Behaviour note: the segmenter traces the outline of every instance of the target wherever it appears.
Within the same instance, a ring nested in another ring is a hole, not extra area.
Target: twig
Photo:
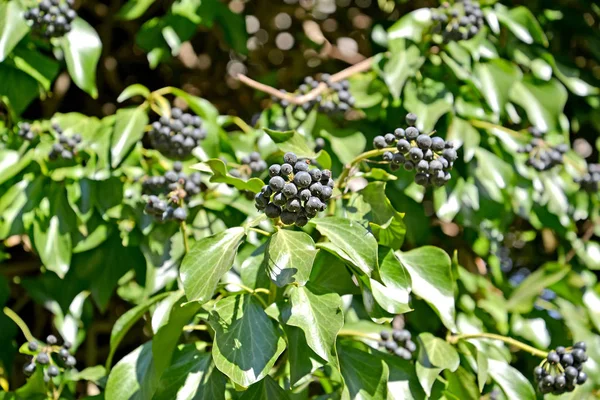
[[[363,153],[359,155],[355,158],[349,163],[345,165],[344,169],[340,175],[337,184],[338,188],[342,188],[349,174],[351,169],[357,164],[364,160],[382,155],[386,152],[394,149],[391,148],[385,148],[383,149],[377,149],[368,151]]]
[[[581,239],[582,243],[585,243],[591,239],[591,238],[594,234],[596,224],[592,223],[587,229]],[[576,254],[576,250],[575,248],[571,248],[571,249],[565,258],[565,263],[568,263]],[[600,221],[595,222],[600,224]]]
[[[250,230],[268,237],[272,235],[271,233],[264,230],[252,227],[248,229]]]
[[[475,334],[465,334],[451,335],[447,337],[447,341],[452,344],[456,344],[459,340],[474,339],[489,339],[498,340],[528,352],[533,355],[544,358],[548,356],[548,352],[543,351],[528,345],[517,340],[512,338],[496,334],[490,333],[479,333]]]
[[[378,340],[378,336],[380,336],[376,333],[368,333],[354,330],[342,329],[338,332],[338,336],[346,336],[362,338],[372,340]]]
[[[326,90],[328,89],[328,85],[322,82],[314,89],[306,94],[301,96],[294,96],[293,94],[281,92],[280,90],[254,80],[243,74],[238,74],[237,79],[248,86],[283,100],[287,100],[290,104],[301,105],[315,99]],[[370,69],[374,60],[374,56],[347,68],[331,76],[330,82],[334,83],[346,79],[355,74],[366,71]]]
[[[14,311],[7,307],[4,307],[3,311],[21,330],[26,339],[30,342],[34,342],[35,340],[31,332],[26,324]]]
[[[208,329],[209,328],[205,325],[201,325],[197,324],[196,325],[192,324],[193,325],[186,325],[183,327],[183,331],[207,331]]]

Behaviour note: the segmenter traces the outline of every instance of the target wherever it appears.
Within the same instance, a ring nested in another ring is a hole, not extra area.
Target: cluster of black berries
[[[264,211],[269,218],[275,218],[280,217],[283,224],[288,225],[294,224],[300,227],[305,226],[310,218],[315,217],[319,211],[324,211],[327,206],[327,201],[331,198],[334,185],[330,170],[320,170],[316,168],[310,169],[309,164],[306,160],[301,160],[293,153],[285,153],[284,158],[284,164],[274,164],[269,167],[270,180],[255,197],[255,205],[258,210]]]
[[[330,74],[321,74],[321,80],[316,80],[309,76],[304,79],[304,83],[300,85],[298,89],[294,94],[295,97],[303,96],[319,86],[321,83],[325,83],[328,89],[316,98],[306,102],[299,106],[295,106],[294,111],[301,107],[307,113],[317,106],[319,111],[330,115],[337,114],[343,114],[352,108],[356,101],[349,91],[350,85],[348,80],[343,80],[339,82],[332,82]],[[281,107],[286,108],[290,105],[289,101],[273,96],[273,101],[278,103]],[[284,90],[281,90],[282,93],[288,93]]]
[[[597,192],[600,186],[600,164],[588,164],[588,169],[586,174],[581,178],[575,181],[580,184],[583,189],[588,192]]]
[[[542,139],[543,133],[535,127],[531,127],[529,131],[533,137],[528,144],[518,149],[518,153],[526,153],[529,157],[525,163],[539,171],[546,171],[557,165],[561,165],[563,162],[563,155],[567,152],[569,148],[567,144],[560,144],[556,146],[550,146]]]
[[[448,2],[444,2],[441,7],[432,10],[432,19],[434,23],[433,32],[442,35],[443,42],[466,40],[473,38],[484,25],[483,13],[478,2],[471,0],[457,1],[452,7]]]
[[[573,391],[577,385],[583,385],[587,380],[587,375],[583,370],[583,365],[588,359],[586,352],[586,344],[583,342],[578,342],[571,348],[567,348],[560,346],[550,352],[542,364],[534,369],[534,375],[540,392],[544,394],[551,393],[555,395]]]
[[[158,220],[162,222],[172,220],[182,222],[186,220],[188,215],[186,208],[181,204],[191,196],[199,194],[204,188],[201,179],[200,173],[193,173],[189,176],[182,171],[183,167],[181,162],[175,162],[172,170],[167,172],[162,176],[156,176],[148,177],[142,184],[143,193],[149,196],[145,208],[146,213],[153,216]]]
[[[19,125],[18,135],[25,140],[29,141],[33,141],[34,140],[36,136],[36,132],[35,131],[30,123],[25,122],[20,124]]]
[[[164,116],[153,123],[149,133],[149,137],[152,147],[156,149],[168,157],[179,159],[187,158],[191,153],[193,149],[197,147],[200,141],[206,138],[207,133],[203,126],[203,120],[198,116],[194,116],[188,113],[184,113],[180,108],[172,107],[170,117]]]
[[[65,341],[61,347],[57,346],[58,339],[53,335],[48,335],[45,345],[35,341],[28,342],[28,350],[35,354],[30,362],[24,365],[23,370],[24,374],[29,377],[34,373],[38,364],[45,370],[44,379],[47,381],[54,377],[58,376],[60,372],[59,366],[56,364],[56,360],[52,359],[52,354],[56,354],[61,361],[62,368],[73,368],[76,364],[76,358],[68,352],[71,347],[70,343]]]
[[[397,151],[391,149],[383,154],[383,160],[389,163],[392,171],[398,170],[402,165],[406,171],[416,171],[415,182],[423,186],[443,186],[451,179],[451,175],[448,171],[453,168],[453,163],[458,158],[453,142],[445,140],[439,137],[432,137],[426,134],[421,134],[415,126],[418,117],[410,112],[406,117],[406,121],[409,126],[407,129],[397,128],[393,134],[389,133],[384,136],[375,136],[373,144],[376,149],[383,149],[394,146]]]
[[[238,178],[255,176],[259,175],[267,169],[267,163],[261,157],[260,153],[256,152],[253,152],[248,155],[241,158],[241,165],[239,168],[231,170],[229,173],[233,176]]]
[[[416,349],[416,344],[411,339],[411,334],[408,330],[402,329],[396,329],[390,332],[388,331],[382,331],[380,334],[381,340],[379,343],[379,347],[383,349],[384,348],[390,353],[407,360],[412,359],[412,355]]]
[[[69,160],[73,159],[77,152],[76,147],[82,142],[82,138],[80,134],[75,134],[71,137],[67,137],[63,132],[61,128],[57,123],[52,125],[53,130],[57,133],[58,142],[53,144],[52,148],[49,154],[49,159],[54,161],[60,159]]]
[[[504,246],[499,246],[495,253],[499,261],[501,270],[506,273],[511,271],[513,268],[513,261],[510,253],[510,249]]]
[[[42,0],[37,7],[30,8],[24,14],[24,18],[28,20],[33,29],[48,38],[61,37],[70,31],[72,21],[77,17],[77,13],[73,10],[74,0]]]

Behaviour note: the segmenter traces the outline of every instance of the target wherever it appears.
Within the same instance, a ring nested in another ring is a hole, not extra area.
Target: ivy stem
[[[268,237],[272,235],[271,233],[261,229],[252,227],[251,228],[247,228],[250,230]]]
[[[207,331],[208,329],[209,328],[205,325],[197,324],[191,324],[189,325],[185,325],[183,328],[184,331]]]
[[[382,149],[376,149],[365,152],[361,154],[356,157],[349,163],[345,165],[343,170],[338,179],[337,185],[339,189],[343,187],[348,176],[352,168],[357,164],[367,159],[383,155],[385,152],[393,150],[393,148],[384,148]]]
[[[244,120],[237,116],[233,116],[232,118],[231,116],[231,122],[240,128],[243,132],[247,134],[252,132],[252,129]]]
[[[268,306],[260,296],[257,296],[258,293],[262,293],[267,295],[271,294],[270,290],[265,288],[259,288],[253,289],[247,286],[240,283],[234,282],[226,282],[222,284],[225,286],[229,285],[233,285],[238,287],[244,291],[247,292],[252,295],[253,295],[266,309]]]
[[[483,129],[498,129],[503,131],[513,136],[518,138],[522,138],[523,136],[522,134],[516,131],[494,124],[485,121],[475,120],[470,120],[469,122],[475,127]]]
[[[451,335],[447,337],[447,341],[452,344],[456,344],[459,340],[474,339],[488,339],[499,340],[505,343],[518,348],[531,354],[538,357],[547,358],[548,352],[544,351],[528,345],[510,337],[500,335],[491,333],[478,333],[476,334],[465,334]]]
[[[367,339],[372,340],[378,340],[379,335],[376,333],[368,333],[354,330],[346,329],[342,329],[338,332],[338,336],[345,336],[358,337]]]
[[[3,311],[21,330],[27,341],[32,342],[36,341],[34,337],[26,324],[14,311],[7,307],[4,307]]]
[[[183,238],[184,247],[185,251],[185,255],[189,253],[189,246],[187,234],[187,225],[185,220],[182,220],[180,224],[180,228]],[[179,206],[182,207],[184,206],[184,202],[182,197],[179,202]]]

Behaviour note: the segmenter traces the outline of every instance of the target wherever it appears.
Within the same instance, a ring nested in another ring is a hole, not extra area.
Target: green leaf
[[[207,301],[211,298],[218,283],[223,275],[231,268],[234,261],[237,249],[245,235],[245,230],[241,227],[235,227],[218,234],[204,238],[192,245],[190,250],[183,259],[180,271],[180,275],[188,301],[198,301],[202,303]]]
[[[154,371],[151,346],[151,342],[147,342],[139,347],[119,361],[111,371],[106,384],[105,398],[115,400],[147,399],[152,398],[157,382],[153,379],[154,375]]]
[[[452,275],[450,258],[446,252],[439,248],[431,246],[425,246],[406,252],[397,251],[396,254],[399,260],[409,273],[412,280],[412,289],[415,294],[427,301],[438,314],[446,327],[452,331],[456,331],[455,318],[455,306],[454,293],[455,279]]]
[[[283,152],[293,152],[299,157],[303,157],[312,159],[316,157],[315,152],[309,147],[306,139],[296,131],[276,131],[265,128],[264,130],[269,136],[276,143],[278,148]]]
[[[305,333],[299,328],[284,324],[283,326],[287,339],[287,346],[288,358],[290,366],[290,385],[294,386],[303,378],[327,363],[313,351],[308,345]]]
[[[516,7],[510,10],[499,3],[496,3],[495,12],[499,21],[503,24],[520,40],[528,44],[538,43],[548,47],[548,41],[544,32],[539,23],[529,9],[523,6]]]
[[[475,149],[475,156],[477,160],[477,167],[475,170],[475,176],[480,184],[485,188],[490,198],[501,204],[504,200],[503,191],[507,189],[512,181],[515,173],[512,166],[492,153],[482,148]]]
[[[240,190],[250,191],[257,194],[265,184],[260,178],[252,178],[246,181],[228,174],[225,162],[219,159],[210,159],[204,162],[194,165],[190,168],[213,174],[210,179],[211,182],[224,183],[231,185]]]
[[[26,22],[22,16],[22,12],[19,2],[11,1],[13,2],[4,2],[0,3],[0,62],[4,61],[14,48],[28,32],[29,28]]]
[[[361,294],[357,285],[352,279],[352,276],[344,262],[334,255],[326,251],[320,251],[316,256],[309,281],[312,287],[317,287],[321,290],[328,292],[334,292],[341,295],[350,294]]]
[[[55,60],[37,51],[24,46],[19,46],[14,50],[12,60],[17,68],[31,76],[43,87],[45,91],[50,91],[52,83],[60,71],[60,64]]]
[[[425,59],[416,45],[411,45],[407,47],[404,40],[398,40],[397,51],[394,51],[383,68],[383,77],[391,93],[395,99],[399,98],[406,82],[409,77],[414,76],[415,72],[418,71],[423,64]]]
[[[277,383],[274,379],[267,375],[264,379],[248,388],[243,394],[240,398],[240,400],[285,400],[290,399],[288,395]]]
[[[97,66],[102,50],[102,44],[98,35],[94,28],[81,18],[77,18],[71,23],[72,29],[65,36],[62,40],[61,43],[65,56],[68,71],[75,84],[96,99],[98,95],[96,84],[96,72]]]
[[[448,130],[446,139],[454,141],[457,146],[462,146],[464,154],[464,161],[469,162],[473,157],[477,148],[479,147],[481,137],[479,132],[471,124],[455,115]]]
[[[337,217],[327,217],[313,220],[312,222],[316,225],[317,230],[323,235],[328,237],[331,242],[340,249],[351,263],[353,265],[369,277],[373,271],[378,269],[377,252],[377,241],[373,235],[357,222]]]
[[[421,8],[405,14],[388,29],[388,41],[393,41],[402,38],[406,38],[418,43],[420,42],[424,31],[431,25],[431,10],[428,8]]]
[[[340,296],[336,293],[323,293],[313,292],[310,287],[301,287],[291,286],[289,289],[289,299],[290,303],[288,307],[282,311],[282,319],[286,324],[300,328],[304,331],[307,343],[314,352],[326,361],[337,364],[337,359],[335,351],[335,344],[337,335],[344,323],[344,318],[342,310],[343,304]]]
[[[406,232],[406,225],[403,219],[403,215],[395,210],[386,196],[385,191],[386,186],[385,182],[371,182],[361,192],[364,201],[371,206],[371,217],[372,222],[369,223],[372,229],[374,235],[377,239],[379,244],[394,249],[399,249],[402,245]]]
[[[169,314],[169,318],[167,322],[159,328],[154,337],[152,342],[153,354],[156,376],[160,377],[161,375],[170,364],[172,356],[183,330],[184,326],[189,323],[200,308],[200,303],[190,303],[183,305],[182,292],[177,292],[173,294],[181,299],[173,305]]]
[[[122,92],[117,99],[118,102],[122,102],[136,96],[141,96],[146,99],[150,94],[150,90],[146,86],[139,84],[133,84],[125,88]]]
[[[419,381],[427,396],[431,396],[431,389],[437,378],[443,370],[448,369],[453,372],[459,367],[460,359],[456,350],[447,342],[428,333],[421,333],[418,338],[420,344],[419,349],[419,354],[416,366],[416,371]]]
[[[71,381],[88,381],[97,382],[106,376],[106,370],[104,366],[97,365],[97,366],[90,367],[86,368],[81,371],[71,371],[71,373],[67,375],[67,379]]]
[[[259,302],[251,295],[240,295],[227,297],[218,301],[210,312],[209,322],[215,333],[212,351],[213,358],[217,368],[231,379],[235,384],[245,387],[252,385],[265,377],[285,348],[285,341],[262,308]]]
[[[417,83],[411,80],[406,85],[404,89],[404,108],[409,112],[415,113],[418,117],[416,126],[421,132],[430,133],[434,128],[438,120],[445,114],[452,111],[452,107],[454,99],[452,93],[448,91],[442,82],[437,82],[427,78],[417,86]]]
[[[536,298],[540,295],[544,288],[548,287],[557,282],[561,281],[568,273],[571,269],[556,263],[551,263],[535,271],[524,280],[510,296],[506,305],[508,311],[520,313],[526,313],[530,311]]]
[[[200,347],[197,343],[183,346],[182,348],[174,353],[172,362],[162,375],[158,384],[153,400],[173,400],[220,399],[225,398],[225,388],[227,381],[226,377],[217,369],[212,361],[212,355]]]
[[[112,363],[112,359],[120,343],[131,328],[150,308],[152,306],[159,301],[162,300],[171,294],[167,292],[155,296],[129,310],[116,321],[111,332],[110,343],[110,349],[106,364],[106,369],[109,370]],[[151,344],[148,345],[151,351]]]
[[[488,359],[489,369],[489,373],[493,380],[501,387],[508,399],[531,400],[535,400],[536,396],[535,392],[531,384],[520,372],[505,362],[492,359]]]
[[[400,314],[408,312],[412,310],[409,305],[409,296],[411,289],[411,278],[407,271],[398,260],[391,249],[383,247],[379,247],[380,275],[382,283],[374,279],[371,279],[371,289],[373,296],[379,305],[386,311],[392,314]]]
[[[425,394],[416,375],[414,364],[406,361],[394,355],[381,352],[380,355],[389,368],[388,391],[388,398],[395,400],[425,400]],[[377,331],[379,334],[380,326]]]
[[[527,75],[523,81],[517,82],[513,85],[510,94],[511,101],[520,106],[526,111],[529,121],[543,132],[559,129],[560,125],[559,119],[563,112],[568,97],[568,93],[564,86],[556,79],[552,79],[546,82],[535,80]]]
[[[135,107],[137,108],[121,109],[116,112],[116,120],[114,130],[111,139],[111,166],[116,169],[129,153],[135,144],[139,142],[143,137],[145,128],[148,123],[148,116],[145,109],[141,107]]]
[[[131,20],[136,19],[142,16],[146,11],[156,0],[130,0],[125,4],[123,5],[117,14],[117,17],[124,20]]]
[[[388,389],[387,385],[389,373],[389,369],[386,363],[377,357],[373,355],[346,344],[341,344],[338,349],[340,364],[340,368],[345,384],[344,392],[346,392],[350,399],[371,400],[379,400],[386,399],[388,395]]]
[[[472,343],[468,341],[459,341],[459,347],[462,352],[467,358],[473,370],[476,370],[477,374],[477,380],[479,391],[482,392],[486,384],[488,377],[488,372],[489,368],[488,363],[488,357],[486,353],[482,351]]]
[[[445,392],[457,399],[478,399],[480,393],[476,383],[475,382],[475,377],[468,371],[464,368],[460,367],[454,372],[450,373],[444,373],[448,383],[446,387]]]
[[[501,114],[509,98],[510,91],[514,83],[521,79],[522,74],[519,68],[511,62],[500,59],[493,59],[488,62],[476,64],[474,72],[480,83],[480,91],[488,104],[494,113]]]
[[[280,229],[270,238],[267,250],[267,271],[272,281],[278,286],[283,287],[289,284],[305,285],[309,278],[316,255],[318,251],[312,238],[307,233]]]
[[[39,89],[37,81],[26,73],[5,63],[0,63],[0,82],[3,82],[0,86],[0,98],[4,102],[9,104],[11,109],[17,114],[21,114],[28,107],[31,102],[39,96]]]

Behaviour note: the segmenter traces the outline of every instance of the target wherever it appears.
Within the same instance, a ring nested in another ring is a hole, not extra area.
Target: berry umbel
[[[71,23],[76,19],[77,13],[73,10],[74,0],[42,0],[37,6],[29,9],[24,14],[24,18],[27,20],[33,31],[47,38],[56,38],[61,37],[71,31],[72,27]]]
[[[46,339],[46,343],[39,341],[31,341],[27,343],[27,348],[32,356],[30,362],[26,363],[23,368],[23,373],[28,377],[32,375],[38,367],[42,368],[44,372],[44,378],[46,382],[60,374],[61,370],[67,369],[75,367],[76,363],[75,357],[70,354],[71,343],[66,341],[59,347],[58,340],[55,335],[49,335]]]
[[[552,146],[543,140],[543,133],[535,127],[531,127],[529,130],[530,134],[533,136],[530,142],[526,145],[518,149],[518,153],[527,154],[528,158],[526,162],[527,165],[532,167],[538,171],[547,171],[555,166],[563,164],[563,156],[568,150],[568,144],[561,144],[554,146]]]
[[[441,7],[433,9],[431,17],[434,24],[432,29],[432,33],[441,35],[442,42],[447,43],[453,41],[467,40],[473,38],[480,30],[484,25],[483,13],[478,1],[470,0],[458,1],[451,6],[448,2],[444,2]]]
[[[58,124],[54,123],[51,128],[56,132],[57,136],[57,142],[54,143],[49,154],[49,159],[53,161],[61,159],[66,160],[71,160],[78,154],[77,146],[81,144],[82,138],[80,134],[74,134],[70,137],[65,134],[62,129]]]
[[[415,126],[417,119],[415,114],[409,113],[406,117],[406,121],[409,126],[405,129],[399,128],[395,130],[393,134],[389,133],[384,136],[378,136],[374,138],[373,144],[376,149],[390,149],[383,154],[383,161],[389,163],[391,171],[395,171],[402,167],[408,171],[415,171],[415,183],[422,186],[444,186],[451,178],[450,171],[453,167],[453,163],[458,158],[453,142],[445,140],[439,137],[432,137],[419,131]]]
[[[172,107],[170,116],[163,116],[152,124],[149,137],[152,147],[168,157],[176,159],[183,159],[189,156],[192,152],[207,135],[202,119],[198,116],[194,116],[188,113],[184,113],[180,108]]]
[[[556,395],[574,391],[577,385],[583,385],[587,380],[587,375],[583,370],[583,365],[589,359],[586,353],[587,345],[583,342],[579,342],[568,348],[560,346],[553,351],[549,352],[548,355],[539,366],[534,369],[534,375],[539,391],[544,394],[552,393]]]
[[[575,181],[581,185],[582,189],[590,193],[597,192],[600,186],[600,164],[588,164],[587,171],[583,177],[575,180]]]
[[[314,218],[319,211],[324,211],[327,206],[327,201],[331,198],[334,186],[334,182],[331,176],[331,171],[312,168],[306,160],[301,160],[292,152],[284,154],[284,163],[271,165],[269,169],[270,180],[255,197],[255,205],[258,210],[263,211],[270,218],[280,218],[282,223],[286,225],[295,225],[301,227],[306,225],[309,219]]]
[[[379,346],[380,348],[405,360],[411,360],[412,356],[416,349],[416,344],[411,340],[412,338],[410,331],[403,329],[395,329],[391,331],[383,331],[380,333],[381,341],[379,341]]]
[[[148,177],[142,184],[142,193],[148,195],[145,212],[159,221],[163,222],[173,220],[180,222],[186,221],[188,214],[187,210],[183,204],[192,196],[200,193],[204,189],[201,179],[200,173],[195,172],[190,175],[184,174],[182,163],[178,161],[173,164],[173,170],[167,171],[164,175]]]

